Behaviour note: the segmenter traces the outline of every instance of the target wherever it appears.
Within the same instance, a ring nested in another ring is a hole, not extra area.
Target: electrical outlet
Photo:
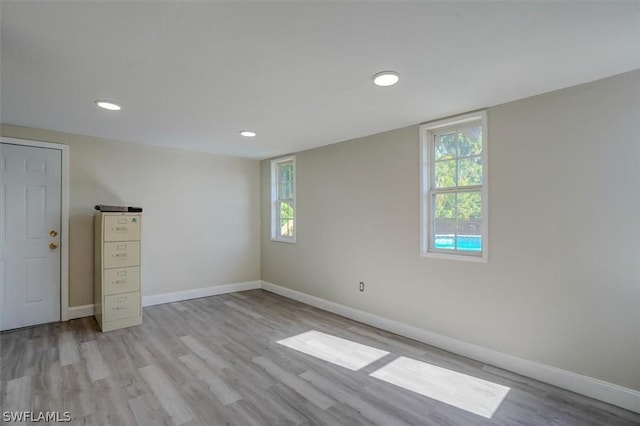
[[[364,292],[365,288],[364,282],[360,282],[359,285],[359,290],[360,292]]]

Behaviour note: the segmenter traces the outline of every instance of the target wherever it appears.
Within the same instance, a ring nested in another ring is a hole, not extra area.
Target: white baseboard
[[[145,296],[142,297],[142,306],[150,306],[178,301],[181,301],[222,294],[261,288],[261,281],[252,281],[222,285],[161,294]],[[94,304],[71,307],[68,309],[69,315],[69,319],[75,319],[94,315]]]
[[[636,412],[640,413],[640,392],[603,381],[490,349],[451,338],[409,325],[310,295],[264,281],[260,287],[266,290],[375,327],[461,355],[491,365],[507,370],[568,390]]]
[[[76,319],[84,317],[93,316],[94,314],[94,304],[85,305],[70,307],[68,309],[68,320]]]
[[[150,306],[167,303],[187,300],[211,296],[234,292],[236,292],[261,288],[261,281],[250,281],[248,282],[234,283],[195,289],[145,296],[142,297],[142,306]]]

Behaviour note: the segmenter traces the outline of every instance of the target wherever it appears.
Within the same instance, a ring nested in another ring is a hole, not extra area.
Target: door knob
[[[54,243],[56,242],[52,242],[49,244],[49,248],[52,249],[56,249],[58,248],[58,244]]]
[[[52,237],[56,237],[58,234],[55,230],[51,230],[50,232],[50,236]]]

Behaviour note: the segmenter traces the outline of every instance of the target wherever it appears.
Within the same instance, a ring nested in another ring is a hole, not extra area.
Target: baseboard
[[[319,308],[402,336],[434,346],[475,360],[510,371],[565,389],[636,412],[640,413],[640,392],[603,381],[497,351],[458,340],[434,333],[406,324],[300,292],[261,280],[261,288],[288,298],[302,302]]]
[[[85,305],[70,307],[68,309],[68,316],[69,320],[92,316],[94,315],[94,304]]]
[[[261,281],[245,282],[221,285],[161,294],[145,296],[142,297],[142,306],[149,306],[204,297],[261,288]],[[68,310],[69,319],[77,319],[94,315],[94,303],[86,305],[71,307]]]
[[[247,282],[235,283],[187,290],[182,291],[145,296],[142,297],[142,306],[150,306],[167,303],[187,300],[229,293],[262,288],[261,287],[261,281],[251,281]]]

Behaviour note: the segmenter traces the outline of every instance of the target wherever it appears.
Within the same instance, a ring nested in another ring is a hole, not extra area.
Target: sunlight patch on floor
[[[386,356],[389,352],[378,349],[345,339],[324,333],[315,330],[311,330],[279,341],[277,343],[331,363],[351,370],[356,371]]]
[[[404,357],[400,357],[369,375],[371,376],[422,395],[490,419],[498,408],[509,391],[508,387],[424,362]]]

